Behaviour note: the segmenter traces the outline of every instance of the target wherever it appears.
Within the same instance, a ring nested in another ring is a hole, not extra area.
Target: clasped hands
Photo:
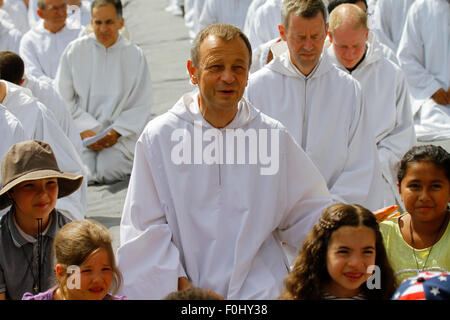
[[[435,92],[432,96],[432,98],[437,104],[444,105],[449,105],[450,103],[450,88],[446,91],[442,88],[441,88]]]
[[[106,148],[107,148],[111,147],[117,143],[118,139],[121,135],[116,131],[112,128],[105,137],[92,144],[88,146],[88,148],[94,151],[100,151]],[[92,137],[96,135],[96,133],[91,130],[87,130],[80,133],[81,139]]]

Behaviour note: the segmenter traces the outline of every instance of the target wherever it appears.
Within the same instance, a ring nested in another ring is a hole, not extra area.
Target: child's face
[[[12,189],[11,196],[15,203],[16,214],[20,215],[27,218],[34,219],[41,218],[46,219],[55,206],[58,196],[58,183],[56,178],[48,178],[46,179],[42,179],[26,181],[19,184]]]
[[[399,191],[406,209],[414,218],[424,221],[430,221],[441,218],[446,212],[447,205],[450,200],[450,184],[443,169],[437,166],[432,161],[422,161],[418,162],[413,162],[409,163],[404,177],[399,187]]]
[[[105,249],[101,249],[90,256],[80,265],[80,289],[68,289],[69,297],[72,300],[102,300],[109,291],[113,277],[113,272],[109,255]]]
[[[327,269],[331,279],[325,288],[329,293],[337,297],[352,297],[358,294],[361,286],[371,275],[368,271],[368,267],[375,264],[376,252],[376,238],[373,230],[365,226],[354,227],[350,226],[343,226],[332,233],[327,250],[327,256],[326,261],[327,265]]]

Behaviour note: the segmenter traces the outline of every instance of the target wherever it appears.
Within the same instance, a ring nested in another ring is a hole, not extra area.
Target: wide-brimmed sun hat
[[[1,182],[2,187],[0,191],[0,210],[9,207],[12,203],[7,192],[22,182],[26,181],[50,178],[58,178],[58,198],[62,198],[71,194],[79,188],[83,180],[83,176],[70,173],[62,172],[59,168],[55,157],[50,145],[42,141],[36,140],[28,140],[13,145],[3,157],[1,165]]]

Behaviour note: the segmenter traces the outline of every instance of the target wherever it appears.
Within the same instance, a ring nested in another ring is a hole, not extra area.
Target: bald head
[[[333,32],[339,28],[350,28],[356,30],[362,28],[368,30],[367,21],[367,16],[365,12],[361,8],[354,4],[341,4],[332,11],[329,18],[329,32],[333,33]]]
[[[367,18],[365,12],[357,6],[353,4],[342,4],[335,8],[330,14],[329,23],[328,35],[337,59],[343,66],[349,70],[356,68],[363,59],[367,48],[366,43],[368,39],[369,31],[367,24]]]

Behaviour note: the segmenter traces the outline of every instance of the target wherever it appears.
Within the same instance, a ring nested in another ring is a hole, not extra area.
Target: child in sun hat
[[[60,171],[54,154],[49,144],[38,140],[28,140],[13,145],[3,157],[1,167],[2,187],[0,191],[0,210],[10,207],[9,211],[0,219],[0,299],[7,299],[20,300],[25,292],[32,292],[37,293],[47,290],[51,286],[53,271],[51,261],[51,250],[54,237],[58,230],[70,220],[55,209],[57,199],[67,196],[74,192],[80,187],[83,176]]]

